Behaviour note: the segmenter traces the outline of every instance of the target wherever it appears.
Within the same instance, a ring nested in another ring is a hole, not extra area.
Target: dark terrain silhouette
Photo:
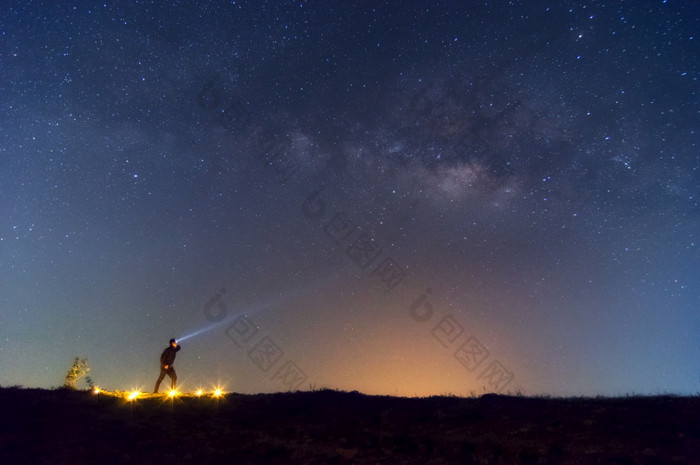
[[[221,398],[148,396],[131,401],[110,395],[96,395],[88,391],[0,388],[0,463],[74,464],[87,463],[116,464],[147,464],[166,463],[189,464],[517,464],[700,464],[700,397],[538,398],[489,395],[478,398],[439,397],[421,398],[401,398],[324,390],[307,392],[250,395],[228,394]]]

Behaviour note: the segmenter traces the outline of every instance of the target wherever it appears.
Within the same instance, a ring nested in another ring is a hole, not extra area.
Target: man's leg
[[[166,370],[162,367],[161,368],[160,374],[155,385],[154,392],[154,393],[158,393],[160,384],[164,378],[166,374]]]
[[[171,389],[174,390],[175,390],[177,382],[177,375],[175,369],[171,367],[169,371],[169,375],[171,379]]]

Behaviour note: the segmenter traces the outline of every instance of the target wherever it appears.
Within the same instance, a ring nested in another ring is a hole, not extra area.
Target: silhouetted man
[[[160,374],[155,385],[154,393],[158,393],[160,384],[164,378],[166,374],[171,378],[171,389],[175,389],[177,380],[177,376],[173,366],[174,361],[176,357],[176,354],[181,348],[175,339],[171,339],[170,344],[162,353],[160,357],[160,363],[161,367]]]

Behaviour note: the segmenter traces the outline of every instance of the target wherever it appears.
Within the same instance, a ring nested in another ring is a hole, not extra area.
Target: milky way
[[[696,393],[700,385],[698,207],[698,7],[688,2],[644,1],[622,6],[601,2],[487,2],[463,6],[370,4],[340,6],[321,3],[138,4],[127,6],[98,3],[76,6],[12,2],[0,13],[1,124],[0,136],[0,385],[59,386],[74,357],[87,357],[92,381],[107,389],[150,388],[158,374],[158,356],[171,337],[185,337],[175,365],[184,390],[215,384],[236,392],[268,392],[325,387],[395,395],[510,393],[573,395],[640,393]]]

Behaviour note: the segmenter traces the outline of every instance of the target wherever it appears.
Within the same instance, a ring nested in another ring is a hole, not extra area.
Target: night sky
[[[0,386],[59,387],[75,357],[87,357],[92,380],[102,388],[151,390],[159,371],[158,357],[173,336],[183,338],[175,364],[182,390],[220,385],[233,392],[249,393],[328,388],[392,395],[476,395],[488,392],[565,395],[694,394],[700,391],[700,100],[698,96],[700,5],[689,0],[618,2],[272,2],[5,2],[0,18]]]

